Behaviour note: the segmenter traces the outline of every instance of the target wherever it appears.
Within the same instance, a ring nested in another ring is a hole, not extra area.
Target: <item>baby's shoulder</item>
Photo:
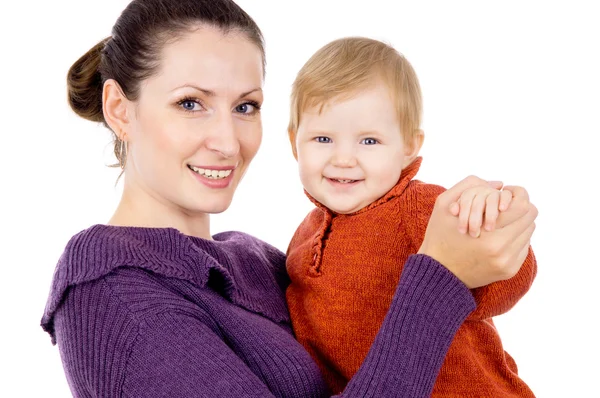
[[[439,185],[426,183],[419,180],[412,180],[407,186],[404,193],[405,202],[412,204],[419,209],[428,209],[432,210],[438,196],[447,189]]]

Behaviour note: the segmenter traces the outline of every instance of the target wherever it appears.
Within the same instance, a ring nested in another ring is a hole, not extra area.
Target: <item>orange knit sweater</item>
[[[419,249],[437,196],[445,190],[441,187],[412,180],[422,163],[420,157],[404,170],[397,185],[382,198],[351,215],[336,215],[311,198],[317,206],[306,218],[295,233],[288,249],[287,268],[292,281],[286,293],[294,330],[298,339],[318,363],[332,392],[339,393],[355,373],[366,356],[390,304],[405,261]],[[537,267],[532,250],[516,277],[472,290],[478,306],[459,329],[450,347],[434,388],[432,397],[535,397],[530,389],[518,376],[515,362],[503,349],[501,341],[491,318],[506,312],[528,291],[536,274]]]

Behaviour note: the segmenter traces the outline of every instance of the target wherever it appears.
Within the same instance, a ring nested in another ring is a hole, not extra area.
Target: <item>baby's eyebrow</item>
[[[368,131],[361,131],[357,134],[361,136],[374,135],[379,135],[378,131],[370,130]]]

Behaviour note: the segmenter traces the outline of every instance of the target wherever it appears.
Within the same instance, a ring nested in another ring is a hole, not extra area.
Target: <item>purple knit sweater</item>
[[[119,227],[96,225],[74,236],[68,244],[57,266],[42,325],[58,346],[71,390],[76,397],[326,397],[328,393],[317,366],[299,343],[294,339],[285,302],[285,289],[289,283],[285,268],[285,256],[275,248],[251,236],[237,232],[220,233],[211,241],[184,235],[174,229]],[[475,306],[471,292],[444,267],[427,256],[413,255],[407,262],[390,310],[365,362],[341,396],[348,397],[425,397],[429,395],[444,357],[456,331]]]

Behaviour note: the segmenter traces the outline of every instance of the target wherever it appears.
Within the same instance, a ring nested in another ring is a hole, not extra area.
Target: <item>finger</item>
[[[459,203],[455,202],[451,204],[449,209],[451,214],[454,216],[458,216],[460,209]]]
[[[440,195],[438,198],[441,204],[447,208],[454,202],[458,202],[462,194],[467,190],[471,188],[478,187],[487,187],[488,185],[487,181],[484,180],[475,176],[469,176],[462,180],[452,187]]]
[[[534,205],[530,204],[530,209],[521,217],[515,221],[497,231],[503,236],[501,237],[508,240],[506,241],[513,241],[517,238],[532,225],[537,217],[538,213],[537,209]]]
[[[471,210],[469,214],[468,226],[470,235],[475,238],[479,237],[483,220],[483,214],[485,210],[486,199],[490,192],[491,191],[485,191],[477,194],[474,198],[471,205]]]
[[[506,186],[502,190],[507,190],[511,192],[514,199],[520,199],[524,200],[529,201],[529,195],[526,189],[522,187],[518,186]]]
[[[536,224],[537,223],[533,222],[512,242],[511,247],[515,253],[519,253],[518,256],[522,256],[523,248],[526,252],[529,247],[531,239],[536,228]],[[525,259],[526,255],[518,264],[520,265]]]
[[[501,193],[500,197],[499,206],[498,207],[499,211],[504,211],[508,210],[508,209],[513,197],[513,193],[509,190],[502,190]]]
[[[488,186],[494,189],[501,190],[503,186],[503,182],[501,181],[488,181]]]
[[[530,243],[530,239],[529,239],[522,244],[522,246],[521,250],[515,259],[515,264],[519,267],[516,270],[515,274],[517,273],[524,264],[529,253],[531,244]],[[531,236],[533,233],[535,229],[535,224],[533,224],[530,232],[530,234],[528,230],[526,235],[524,232],[524,236],[525,235]]]
[[[502,228],[514,222],[525,215],[531,208],[532,204],[521,195],[521,199],[514,197],[512,198],[511,203],[508,209],[500,213],[497,220],[496,224],[496,228]]]
[[[469,219],[470,218],[471,206],[477,192],[475,189],[469,189],[463,193],[459,201],[460,212],[458,216],[458,231],[464,234],[468,231]]]
[[[513,243],[508,249],[516,254],[514,256],[510,263],[513,264],[512,269],[508,270],[507,279],[511,278],[517,274],[524,263],[529,253],[530,243],[531,238],[536,227],[536,223],[532,223]]]
[[[501,197],[502,191],[496,191],[488,196],[486,199],[485,206],[484,218],[485,228],[486,231],[493,231],[495,227],[499,212],[499,204]]]

